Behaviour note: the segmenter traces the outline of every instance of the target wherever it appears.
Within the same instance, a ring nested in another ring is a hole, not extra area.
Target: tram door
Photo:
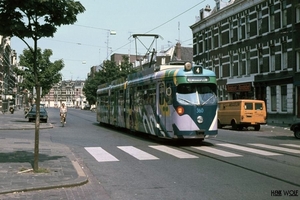
[[[164,136],[170,137],[172,134],[172,118],[170,109],[172,105],[170,107],[170,101],[171,95],[168,87],[166,87],[167,83],[163,81],[162,81],[158,83],[158,92],[157,96],[158,100],[157,99],[158,105],[158,114],[159,118],[160,126],[165,135]]]
[[[128,88],[129,92],[129,111],[128,115],[130,116],[128,116],[129,122],[129,129],[131,130],[135,130],[135,125],[136,121],[135,114],[134,110],[135,111],[134,107],[135,101],[134,103],[135,97],[134,99],[135,90],[134,92],[135,87],[130,87]]]
[[[113,92],[111,88],[109,91],[109,108],[108,123],[113,125],[113,120],[114,114],[113,116],[114,104],[115,104],[114,101],[115,100],[114,91]]]
[[[112,101],[112,113],[111,124],[116,125],[114,126],[118,126],[118,101],[119,93],[117,90],[113,92]]]

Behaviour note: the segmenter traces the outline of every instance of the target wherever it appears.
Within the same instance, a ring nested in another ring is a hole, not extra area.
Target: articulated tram
[[[119,79],[107,84],[99,85],[97,92],[97,120],[98,122],[128,129],[132,131],[140,132],[168,139],[199,139],[203,140],[204,138],[217,135],[217,114],[216,77],[214,72],[206,69],[199,65],[193,65],[189,62],[181,63],[171,63],[167,65],[162,65],[158,67],[152,67],[147,69],[130,75],[126,79]]]

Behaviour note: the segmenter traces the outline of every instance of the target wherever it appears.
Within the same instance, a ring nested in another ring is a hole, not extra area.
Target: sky
[[[42,49],[50,49],[54,52],[50,59],[53,63],[56,60],[63,59],[65,66],[61,72],[63,76],[63,80],[85,80],[92,66],[98,65],[108,58],[111,54],[116,53],[132,55],[140,54],[144,55],[151,44],[152,38],[148,37],[139,37],[143,44],[139,42],[136,43],[131,34],[156,34],[160,35],[153,47],[158,51],[165,50],[174,45],[179,41],[185,47],[192,47],[192,33],[190,26],[194,24],[199,16],[199,11],[207,5],[214,9],[215,5],[215,0],[190,0],[186,1],[172,0],[153,0],[149,1],[143,0],[80,0],[80,3],[85,7],[86,11],[77,16],[77,22],[72,25],[66,25],[59,27],[53,38],[43,38],[38,41],[38,47]],[[27,46],[17,37],[11,38],[11,48],[15,50],[19,56]],[[32,40],[26,40],[32,47],[33,45]]]

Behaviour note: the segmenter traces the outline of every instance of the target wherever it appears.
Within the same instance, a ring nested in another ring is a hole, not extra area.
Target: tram
[[[198,139],[202,140],[208,137],[215,137],[217,134],[217,114],[216,77],[214,72],[205,68],[200,65],[194,65],[190,62],[175,62],[157,67],[152,67],[145,70],[128,75],[127,79],[119,79],[106,84],[99,85],[97,92],[97,121],[101,124],[107,124],[128,129],[132,131],[150,134],[161,138],[172,139]]]

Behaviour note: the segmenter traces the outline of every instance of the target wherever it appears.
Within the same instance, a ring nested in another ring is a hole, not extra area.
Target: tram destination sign
[[[187,77],[187,81],[190,82],[209,82],[210,78],[209,80],[209,77]]]

